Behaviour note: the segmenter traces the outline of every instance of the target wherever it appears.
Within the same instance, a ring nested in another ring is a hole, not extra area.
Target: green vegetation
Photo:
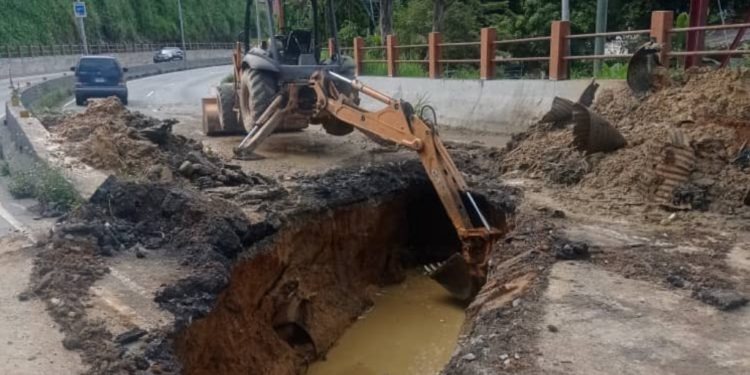
[[[73,187],[64,177],[60,171],[43,165],[38,165],[36,168],[12,174],[8,185],[9,191],[14,198],[35,198],[43,205],[54,206],[62,211],[70,210],[78,204],[80,199],[78,194]]]
[[[52,109],[59,108],[65,101],[69,99],[73,96],[73,91],[71,87],[66,89],[60,89],[49,92],[44,94],[34,105],[31,109],[32,113],[37,113],[47,111]]]
[[[10,175],[10,172],[8,164],[5,160],[0,160],[0,177],[5,177]]]
[[[126,42],[130,43],[149,42],[175,42],[180,39],[177,0],[87,0],[88,15],[86,27],[89,44],[103,43]],[[4,1],[3,8],[5,16],[0,18],[0,44],[77,44],[79,40],[74,18],[71,1],[49,0]],[[193,42],[220,41],[233,41],[242,29],[245,0],[182,0],[184,11],[186,40]]]

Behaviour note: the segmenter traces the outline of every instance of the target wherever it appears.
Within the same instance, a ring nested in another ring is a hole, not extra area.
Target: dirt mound
[[[172,182],[175,178],[185,178],[201,189],[232,186],[270,184],[270,180],[258,174],[246,174],[237,166],[225,164],[219,157],[203,147],[201,143],[172,133],[172,128],[177,122],[173,120],[160,120],[127,110],[116,98],[93,102],[85,112],[68,117],[54,126],[50,127],[50,131],[56,136],[67,154],[94,168],[110,171],[123,178],[146,179],[150,181]]]
[[[740,207],[750,185],[750,174],[741,164],[735,162],[745,142],[750,141],[750,72],[746,70],[693,70],[686,73],[682,82],[678,82],[641,100],[631,94],[628,89],[604,90],[592,109],[607,119],[624,135],[628,142],[626,147],[610,154],[595,154],[586,156],[574,150],[571,145],[573,138],[570,129],[555,130],[540,123],[511,142],[504,156],[503,165],[505,171],[521,170],[532,177],[546,179],[555,184],[574,185],[616,194],[631,194],[643,201],[650,201],[654,198],[648,194],[659,181],[653,178],[658,156],[675,133],[683,136],[696,159],[694,167],[687,174],[685,184],[691,184],[707,191],[711,209],[723,212],[731,212]],[[706,201],[702,198],[695,206],[700,206]]]

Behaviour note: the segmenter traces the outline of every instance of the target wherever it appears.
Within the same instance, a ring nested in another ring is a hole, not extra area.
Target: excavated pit
[[[228,287],[220,294],[212,311],[204,318],[196,320],[180,333],[175,341],[175,348],[185,374],[305,374],[310,364],[322,358],[354,321],[373,305],[374,296],[382,286],[403,281],[407,270],[421,264],[443,260],[461,247],[456,234],[432,188],[426,187],[387,198],[377,198],[329,210],[309,213],[296,217],[284,225],[276,234],[246,250],[235,262]],[[482,207],[497,227],[505,230],[505,221],[501,210],[490,207],[481,199]],[[393,331],[410,328],[402,326],[392,326]]]

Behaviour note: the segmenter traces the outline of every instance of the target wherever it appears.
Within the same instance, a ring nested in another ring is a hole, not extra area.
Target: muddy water
[[[409,274],[406,280],[401,284],[383,288],[375,299],[375,306],[348,329],[327,355],[327,360],[318,362],[312,365],[306,374],[311,375],[431,375],[439,373],[448,361],[454,349],[464,317],[463,308],[452,300],[446,291],[435,282],[427,277],[414,272]]]

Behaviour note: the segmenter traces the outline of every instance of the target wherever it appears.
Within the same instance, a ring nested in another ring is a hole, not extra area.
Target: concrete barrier
[[[80,57],[80,55],[62,55],[60,56],[26,57],[22,58],[6,58],[0,59],[0,79],[8,78],[10,71],[16,77],[55,73],[69,71],[70,67],[74,66]],[[120,53],[106,54],[104,55],[115,56],[120,61],[123,66],[127,67],[144,65],[153,63],[153,52],[133,52],[131,53]],[[195,50],[193,51],[187,51],[188,56],[188,60],[202,60],[218,58],[223,58],[227,59],[231,57],[232,50]]]
[[[60,145],[51,141],[50,134],[38,119],[27,115],[27,110],[22,106],[13,107],[10,102],[6,104],[6,118],[0,129],[0,142],[4,159],[7,163],[11,174],[22,173],[49,167],[59,170],[72,185],[83,199],[88,200],[98,188],[109,176],[102,172],[80,163],[72,163],[67,160],[60,149]]]
[[[551,81],[547,80],[466,80],[414,78],[397,78],[362,76],[358,78],[366,84],[393,97],[404,99],[414,104],[421,102],[433,106],[437,111],[439,125],[505,134],[512,134],[526,130],[530,125],[537,122],[548,111],[555,96],[577,100],[590,80]],[[599,89],[625,87],[625,82],[621,80],[602,80]],[[368,98],[363,98],[362,106],[370,110],[382,108],[382,104]]]

